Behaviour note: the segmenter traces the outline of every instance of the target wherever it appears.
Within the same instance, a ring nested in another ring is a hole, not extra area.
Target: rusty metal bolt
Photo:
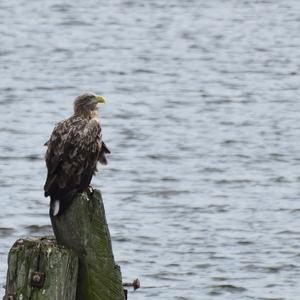
[[[35,274],[34,276],[33,274],[32,281],[36,283],[37,283],[41,281],[41,278],[39,274]]]
[[[137,278],[131,283],[123,283],[123,286],[126,287],[131,287],[131,285],[134,289],[134,291],[140,288],[140,282],[138,278]]]
[[[133,282],[134,291],[135,290],[140,288],[140,282],[138,278],[136,278]]]
[[[35,272],[32,274],[31,281],[31,285],[32,287],[36,287],[40,288],[43,287],[45,279],[45,274],[41,272]]]

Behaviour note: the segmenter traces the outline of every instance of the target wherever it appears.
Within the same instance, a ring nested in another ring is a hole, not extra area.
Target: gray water
[[[81,91],[91,90],[106,96],[108,103],[100,109],[104,139],[112,151],[108,165],[93,179],[93,185],[102,190],[116,261],[121,265],[124,282],[140,277],[142,288],[129,294],[129,299],[193,300],[226,299],[297,300],[300,292],[300,189],[299,99],[300,95],[300,5],[298,0],[272,1],[215,1],[175,1],[116,1],[0,0],[0,113],[0,184],[1,188],[0,233],[0,283],[5,282],[7,254],[12,243],[21,236],[51,234],[47,200],[42,196],[46,172],[43,157],[45,150],[43,144],[49,136],[55,123],[71,114],[73,100]]]

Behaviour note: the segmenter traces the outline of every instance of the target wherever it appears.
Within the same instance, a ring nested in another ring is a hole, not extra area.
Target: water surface
[[[226,299],[295,300],[299,294],[300,233],[299,176],[300,158],[299,127],[300,37],[299,3],[295,0],[277,1],[175,1],[94,1],[49,1],[2,0],[0,4],[0,70],[0,185],[1,189],[0,232],[0,283],[5,281],[7,253],[13,242],[21,236],[48,234],[52,232],[48,215],[48,200],[43,197],[43,186],[46,174],[43,158],[45,150],[43,145],[49,136],[55,123],[71,114],[73,100],[81,91],[90,90],[106,95],[109,103],[100,109],[104,139],[112,151],[109,163],[93,180],[93,184],[102,191],[112,238],[115,257],[122,269],[124,282],[139,277],[143,287],[135,293],[130,293],[129,299],[195,300]]]

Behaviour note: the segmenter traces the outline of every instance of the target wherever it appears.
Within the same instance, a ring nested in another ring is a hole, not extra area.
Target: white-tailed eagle
[[[63,213],[67,207],[71,204],[72,200],[77,192],[81,192],[89,187],[92,177],[97,170],[97,164],[98,160],[102,164],[107,164],[105,154],[110,152],[102,140],[101,128],[97,110],[97,104],[101,103],[105,103],[105,98],[90,92],[82,94],[75,99],[74,104],[74,114],[70,117],[58,123],[55,127],[46,145],[48,146],[45,158],[48,171],[47,177],[44,188],[45,196],[50,196],[50,213],[55,216]]]

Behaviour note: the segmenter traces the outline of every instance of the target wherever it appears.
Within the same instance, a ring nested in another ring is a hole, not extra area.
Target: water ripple
[[[299,132],[299,5],[297,0],[275,1],[174,1],[108,1],[100,3],[94,0],[79,3],[52,1],[14,1],[2,0],[0,4],[0,65],[2,72],[0,84],[0,184],[1,193],[0,228],[0,283],[5,281],[7,254],[10,247],[19,236],[46,235],[52,232],[48,215],[49,200],[43,197],[43,184],[46,177],[43,145],[50,135],[54,125],[72,113],[72,101],[81,91],[92,90],[106,96],[108,103],[100,108],[103,136],[112,152],[109,163],[93,180],[93,185],[102,191],[116,259],[121,266],[124,282],[140,277],[142,289],[128,295],[130,299],[198,300],[215,298],[235,300],[245,299],[296,300],[299,294],[299,180],[300,153]]]

